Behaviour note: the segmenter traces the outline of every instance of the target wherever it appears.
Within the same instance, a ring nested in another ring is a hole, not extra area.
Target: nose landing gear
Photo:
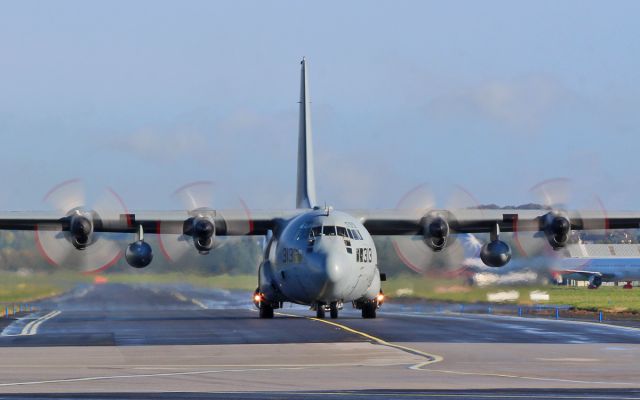
[[[329,312],[329,314],[332,319],[338,318],[339,311],[342,307],[342,302],[335,301],[337,302],[331,302],[327,305],[325,302],[320,302],[316,303],[315,308],[316,314],[316,318],[321,319],[325,318],[327,309]]]
[[[330,316],[333,320],[334,319],[338,318],[338,306],[337,302],[334,302],[330,303]]]

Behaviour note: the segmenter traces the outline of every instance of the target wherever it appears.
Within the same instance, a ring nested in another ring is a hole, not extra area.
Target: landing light
[[[254,301],[256,302],[260,302],[262,300],[262,296],[259,294],[255,294],[254,297]]]
[[[383,302],[385,297],[384,294],[381,293],[377,295],[376,299],[378,303],[382,303]]]

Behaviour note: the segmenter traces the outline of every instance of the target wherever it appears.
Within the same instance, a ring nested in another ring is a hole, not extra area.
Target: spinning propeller
[[[402,197],[397,206],[398,210],[414,215],[416,220],[422,220],[423,231],[421,236],[397,236],[392,238],[392,244],[398,256],[408,267],[417,272],[424,273],[434,269],[443,272],[449,272],[457,270],[462,267],[466,258],[474,257],[475,250],[467,248],[463,244],[456,240],[449,227],[450,218],[455,215],[455,210],[477,206],[477,202],[470,193],[460,187],[455,187],[447,203],[447,213],[441,213],[436,207],[436,201],[432,191],[425,183],[414,188]]]
[[[252,223],[250,218],[250,214],[246,205],[239,197],[234,200],[242,206],[240,210],[225,211],[225,216],[220,215],[214,208],[214,195],[216,187],[212,181],[197,181],[183,186],[174,191],[173,197],[181,203],[187,215],[185,223],[181,226],[169,224],[161,224],[159,228],[159,242],[161,251],[168,261],[174,262],[179,260],[195,248],[201,254],[207,254],[212,250],[219,247],[228,242],[228,238],[221,242],[216,236],[218,229],[224,229],[228,232],[250,233]],[[233,219],[233,215],[241,217]],[[220,195],[228,194],[223,191]]]
[[[589,210],[589,218],[585,218],[582,224],[583,229],[588,231],[608,229],[607,213],[603,203],[597,195],[586,195],[584,190],[578,191],[574,188],[572,181],[566,178],[553,178],[534,185],[530,190],[531,196],[549,212],[539,221],[516,221],[514,225],[514,231],[513,235],[515,247],[522,256],[529,257],[541,256],[552,257],[557,257],[558,253],[553,251],[563,247],[570,239],[572,219],[582,220],[582,210]],[[568,211],[569,207],[575,210],[570,217]],[[581,199],[574,195],[578,192],[582,194]]]
[[[37,247],[44,258],[52,265],[75,268],[86,273],[94,273],[103,271],[114,265],[119,261],[123,254],[121,247],[115,240],[114,236],[94,232],[95,226],[105,226],[114,221],[118,221],[121,215],[127,214],[126,207],[120,197],[110,188],[104,189],[91,208],[87,208],[85,184],[78,179],[72,179],[61,183],[50,190],[43,198],[44,202],[65,217],[55,224],[39,224],[35,231],[35,238]]]

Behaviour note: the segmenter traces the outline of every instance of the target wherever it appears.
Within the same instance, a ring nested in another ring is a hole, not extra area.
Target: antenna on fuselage
[[[299,119],[298,153],[297,176],[297,185],[296,208],[312,208],[316,206],[316,198],[313,159],[312,136],[311,122],[310,101],[307,79],[306,66],[306,61],[304,56],[301,62],[301,81]]]

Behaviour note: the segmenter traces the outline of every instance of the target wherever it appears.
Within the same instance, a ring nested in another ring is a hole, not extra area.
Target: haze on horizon
[[[133,210],[176,208],[170,192],[190,181],[214,180],[222,190],[240,194],[251,208],[290,208],[294,206],[299,62],[303,55],[308,58],[319,201],[343,208],[393,208],[405,192],[423,182],[430,182],[445,206],[450,185],[460,185],[482,203],[519,204],[536,201],[527,190],[542,180],[560,176],[571,178],[581,199],[597,194],[608,209],[638,209],[640,182],[636,161],[640,140],[640,28],[637,23],[640,2],[553,1],[529,2],[404,1],[396,2],[276,2],[96,2],[66,1],[4,3],[0,15],[0,183],[0,209],[42,209],[42,196],[55,184],[73,177],[84,178],[93,187],[112,186]]]

